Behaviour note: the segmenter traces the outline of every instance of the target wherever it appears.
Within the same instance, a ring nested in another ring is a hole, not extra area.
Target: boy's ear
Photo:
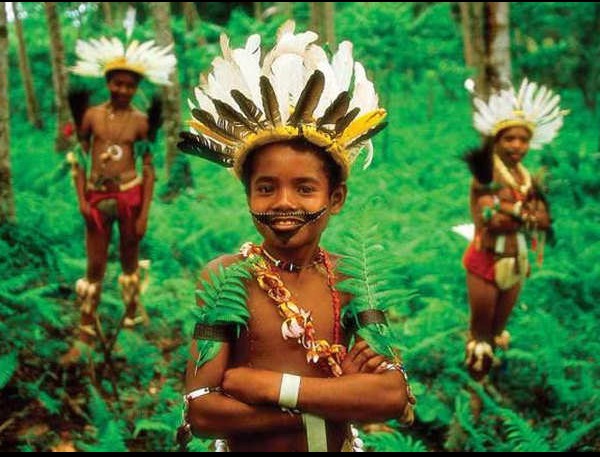
[[[331,214],[338,214],[341,210],[346,200],[347,194],[347,187],[346,183],[342,183],[332,192],[331,197]]]

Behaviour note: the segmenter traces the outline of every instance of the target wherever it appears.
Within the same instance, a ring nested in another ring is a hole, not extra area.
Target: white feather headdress
[[[110,38],[103,37],[99,39],[92,39],[88,41],[78,40],[76,46],[76,53],[79,59],[75,66],[71,68],[72,72],[83,76],[102,77],[108,72],[114,70],[127,70],[138,74],[146,78],[153,83],[160,85],[170,85],[169,77],[176,65],[176,59],[172,52],[172,44],[165,47],[157,46],[153,40],[142,43],[134,40],[127,47],[117,38]]]
[[[345,179],[352,164],[363,148],[368,148],[365,168],[371,163],[373,151],[370,139],[385,127],[386,111],[378,107],[378,96],[362,65],[353,59],[351,42],[342,42],[330,62],[323,48],[313,43],[319,38],[314,32],[294,33],[295,23],[289,20],[279,29],[275,46],[261,58],[261,41],[258,35],[251,35],[243,48],[231,49],[226,35],[221,36],[222,56],[213,60],[211,73],[201,79],[202,83],[195,91],[195,100],[188,100],[193,118],[190,122],[190,132],[182,132],[179,146],[182,151],[204,158],[233,169],[239,177],[247,152],[266,144],[301,137],[329,152],[342,169]]]
[[[550,142],[555,138],[563,124],[563,118],[569,112],[561,110],[559,106],[560,96],[553,93],[550,89],[534,82],[529,82],[526,77],[522,82],[519,91],[515,92],[514,88],[502,90],[491,95],[487,103],[477,96],[473,100],[475,106],[474,119],[474,128],[486,136],[494,136],[505,128],[519,126],[527,128],[532,134],[530,145],[530,149],[539,149],[544,145]],[[472,91],[472,87],[465,84],[466,89]]]

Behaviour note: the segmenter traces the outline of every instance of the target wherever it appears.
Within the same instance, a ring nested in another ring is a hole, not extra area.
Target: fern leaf
[[[4,388],[8,383],[17,369],[18,361],[17,352],[15,351],[4,356],[0,357],[0,389]]]

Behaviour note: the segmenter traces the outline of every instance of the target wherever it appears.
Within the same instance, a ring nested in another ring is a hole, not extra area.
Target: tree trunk
[[[182,7],[186,25],[186,31],[192,31],[196,25],[199,19],[199,15],[194,2],[182,2]]]
[[[471,17],[470,6],[468,2],[459,2],[460,14],[461,18],[463,41],[464,60],[467,67],[476,67],[476,57],[474,48]]]
[[[0,226],[15,220],[15,210],[11,176],[10,153],[10,141],[8,78],[9,65],[8,58],[8,33],[6,9],[6,2],[0,2]]]
[[[283,11],[286,18],[289,19],[293,20],[294,18],[294,2],[281,2]]]
[[[323,32],[325,41],[329,46],[332,51],[336,49],[335,22],[335,2],[323,2],[323,18],[324,16]]]
[[[57,124],[57,134],[55,142],[55,150],[59,152],[64,152],[71,146],[71,142],[65,134],[67,126],[73,123],[68,102],[68,81],[65,60],[64,48],[61,35],[60,22],[56,6],[56,2],[44,2],[48,24],[50,43],[50,48],[53,76],[53,85],[55,93],[55,104],[58,119]]]
[[[262,3],[260,2],[253,2],[253,6],[254,18],[257,22],[262,22],[262,18],[263,12]]]
[[[511,81],[511,68],[509,26],[509,2],[475,2],[471,3],[459,2],[461,15],[465,61],[466,65],[475,68],[477,72],[475,89],[477,94],[486,99],[492,90],[506,87]]]
[[[321,5],[322,5],[322,2],[309,2],[310,16],[310,30],[316,32],[319,36],[319,42],[322,43],[324,38],[321,33],[322,27],[322,23],[323,13]]]
[[[18,42],[19,60],[19,67],[25,91],[26,97],[27,113],[29,122],[37,129],[41,129],[43,125],[40,113],[38,101],[35,93],[29,61],[27,54],[22,24],[19,13],[19,2],[12,2],[12,7],[15,29]]]
[[[166,149],[166,168],[167,178],[170,183],[188,183],[191,178],[188,168],[184,168],[184,176],[175,176],[174,167],[176,161],[183,160],[177,149],[178,137],[181,125],[181,104],[180,106],[181,92],[177,69],[171,75],[172,86],[163,88],[164,120],[164,125]],[[151,2],[155,22],[156,38],[157,44],[164,46],[173,42],[173,37],[170,20],[170,2]],[[168,186],[173,189],[174,185]]]
[[[100,2],[104,19],[106,25],[112,28],[113,24],[113,19],[112,10],[110,2]]]
[[[182,6],[185,18],[186,26],[186,35],[197,35],[197,39],[195,43],[189,38],[186,37],[184,51],[187,54],[197,49],[203,49],[207,43],[205,36],[202,34],[194,33],[195,29],[199,24],[201,20],[200,16],[194,2],[183,2]],[[192,92],[195,86],[199,84],[196,71],[192,65],[188,65],[185,71],[185,86],[187,89],[188,93]]]
[[[510,39],[509,20],[510,2],[486,2],[486,32],[485,36],[489,37],[485,44],[489,46],[486,53],[487,75],[488,82],[490,86],[496,89],[509,87],[511,84],[511,70]]]

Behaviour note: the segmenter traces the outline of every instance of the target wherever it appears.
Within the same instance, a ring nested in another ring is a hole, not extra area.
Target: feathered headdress
[[[170,85],[169,76],[176,66],[176,58],[171,52],[173,44],[163,47],[157,46],[153,40],[142,43],[134,40],[127,47],[117,38],[110,38],[103,37],[99,39],[92,39],[88,41],[78,40],[76,46],[76,51],[79,61],[71,68],[72,72],[83,76],[102,77],[108,72],[114,70],[127,70],[138,74],[146,78],[153,83],[160,85]]]
[[[563,123],[563,118],[569,112],[559,109],[560,96],[555,94],[549,89],[534,82],[529,82],[526,77],[522,82],[519,91],[515,92],[514,88],[502,90],[491,95],[487,103],[477,96],[473,100],[475,106],[474,119],[474,128],[486,136],[494,136],[503,129],[518,126],[527,128],[532,134],[530,145],[531,149],[539,149],[544,145],[552,141],[556,136]],[[468,91],[472,92],[472,85],[464,84]]]
[[[222,57],[217,57],[212,64],[212,70],[195,90],[195,100],[188,101],[193,118],[190,122],[190,132],[182,132],[179,146],[182,151],[210,160],[226,167],[232,167],[239,178],[243,163],[249,151],[266,144],[301,137],[329,152],[342,169],[346,179],[352,164],[363,148],[368,148],[365,168],[371,163],[373,151],[370,139],[385,127],[386,111],[378,107],[378,97],[361,64],[353,60],[351,43],[347,41],[340,44],[339,49],[330,62],[324,50],[314,43],[318,37],[314,32],[294,33],[295,23],[289,20],[279,30],[275,46],[261,59],[260,36],[251,35],[243,48],[231,50],[227,36],[221,36]]]

